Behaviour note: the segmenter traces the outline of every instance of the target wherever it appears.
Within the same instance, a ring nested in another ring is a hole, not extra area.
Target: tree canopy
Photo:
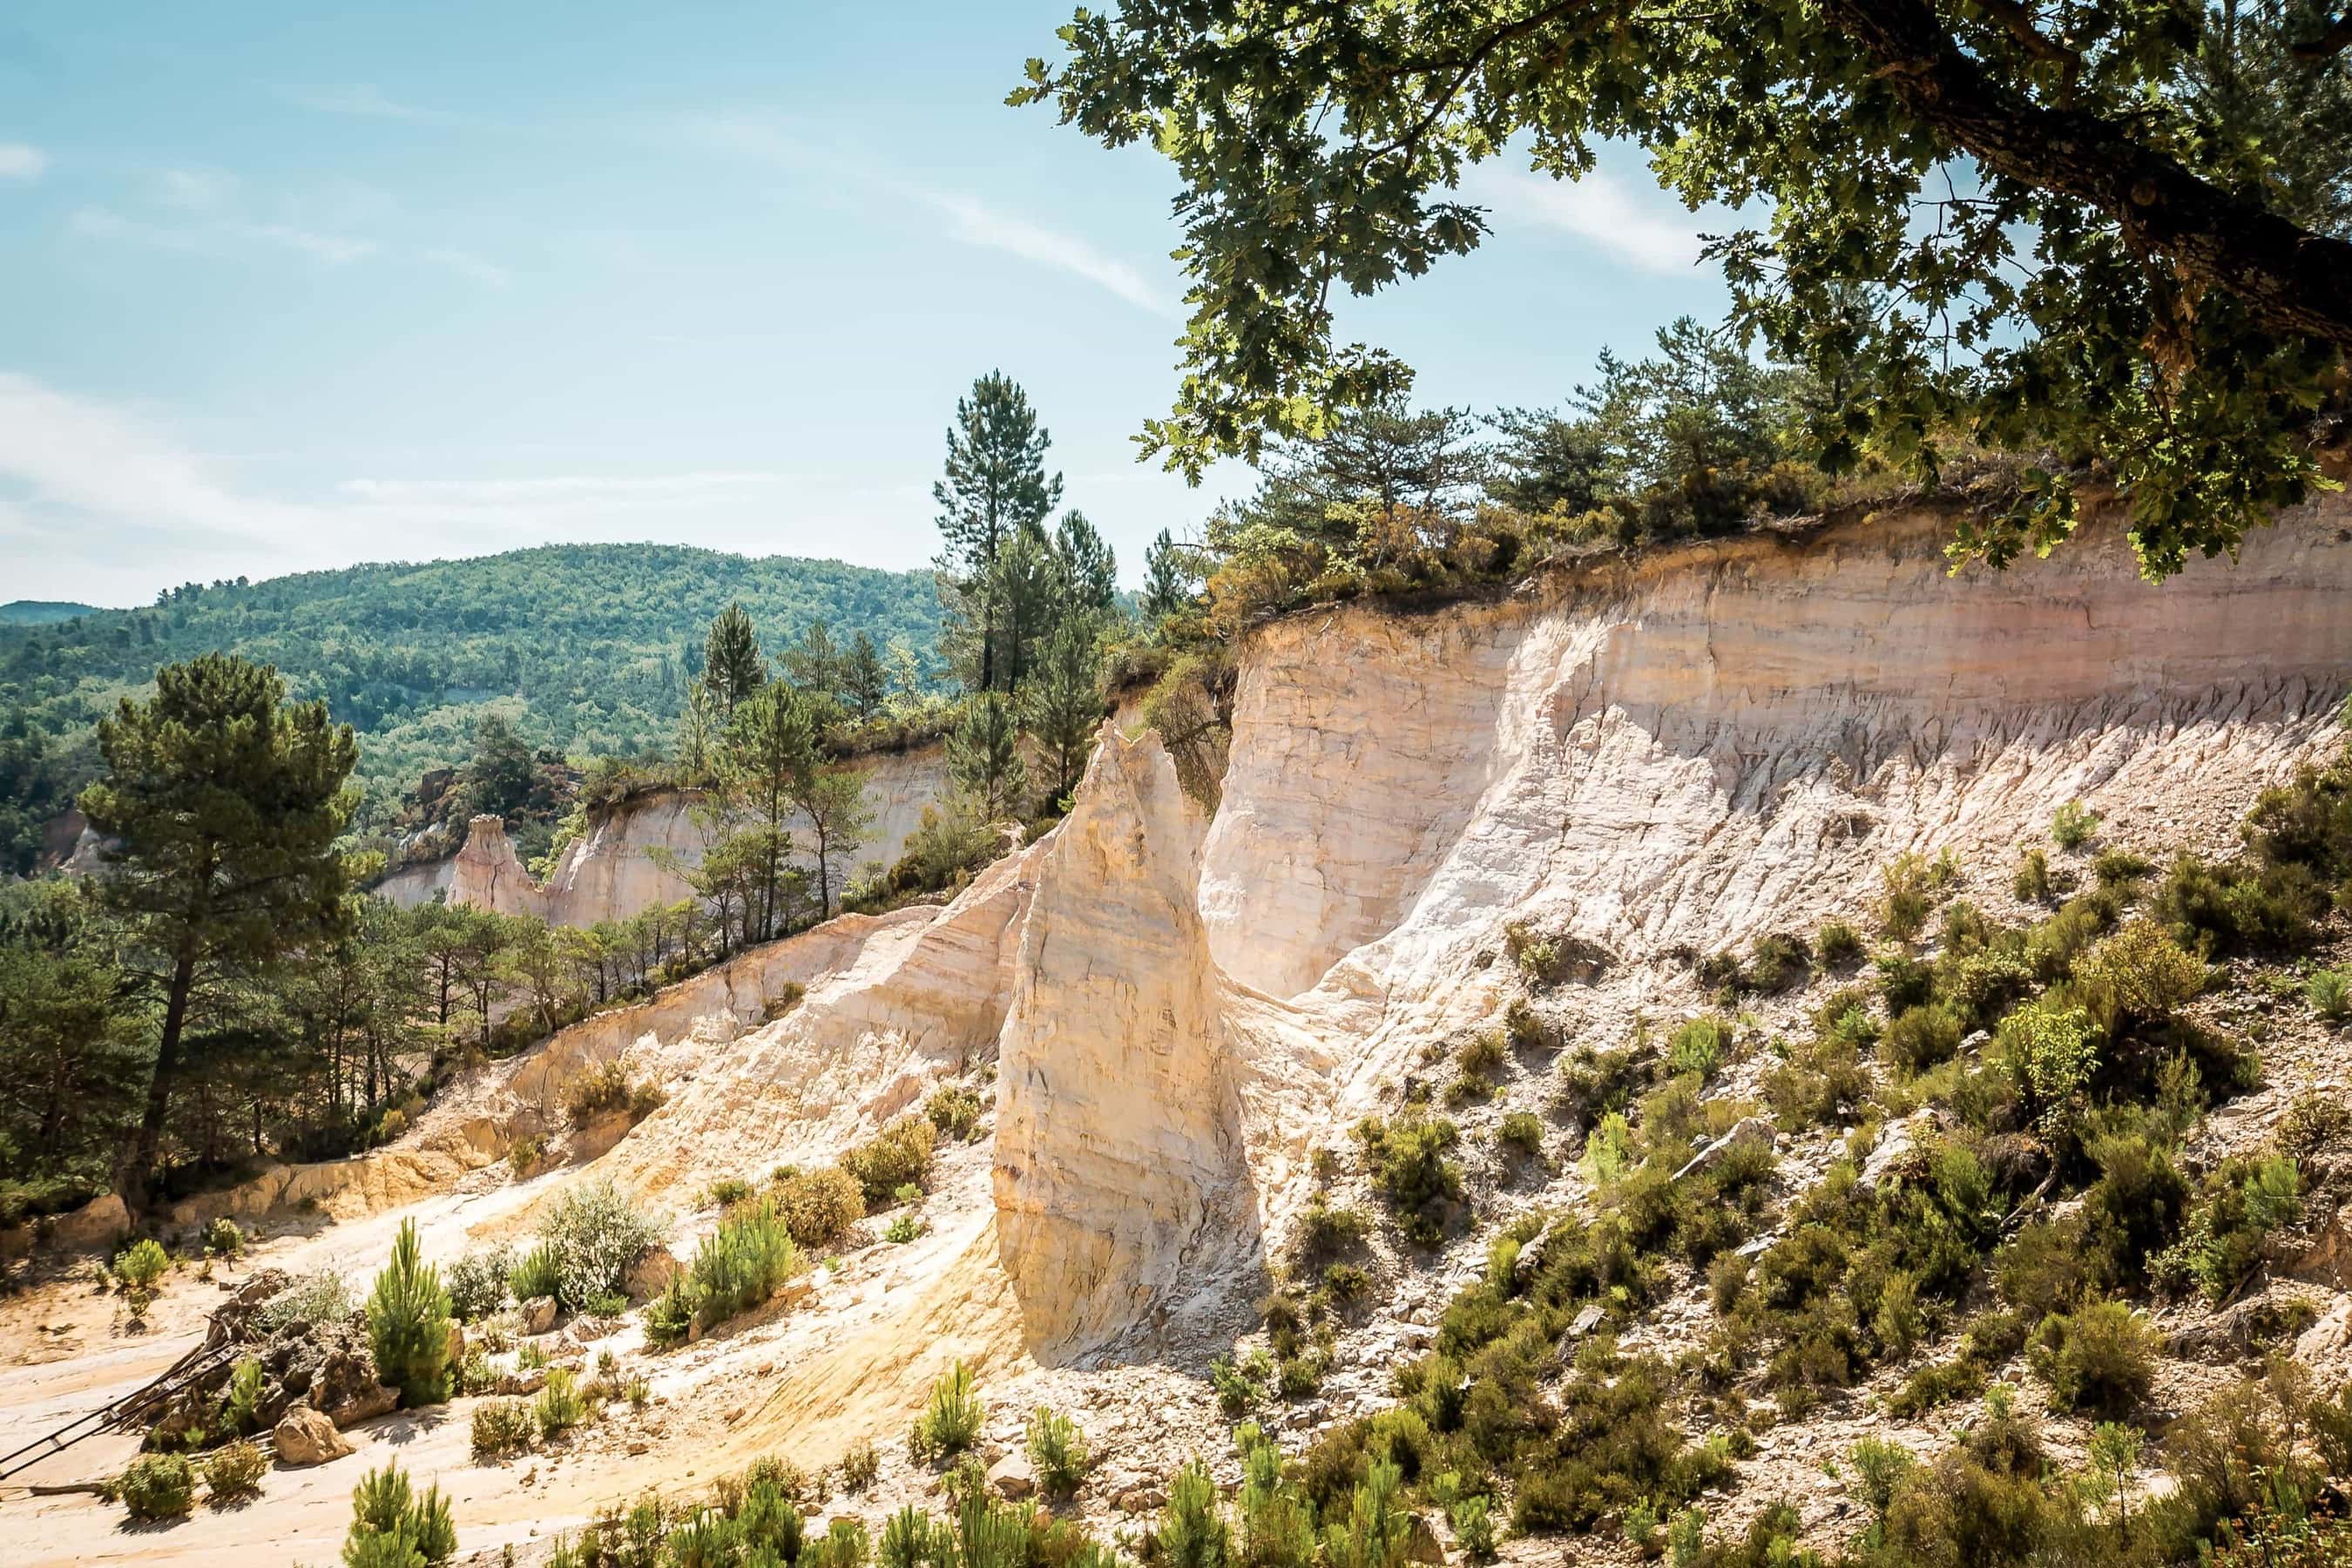
[[[2071,470],[2095,464],[2128,503],[2143,572],[2168,575],[2193,552],[2219,553],[2322,481],[2315,447],[2352,339],[2352,27],[2315,0],[2196,6],[2167,0],[1775,0],[1731,8],[1689,0],[1367,0],[1302,8],[1241,0],[1125,0],[1061,28],[1066,58],[1033,60],[1013,102],[1053,102],[1064,121],[1112,145],[1148,142],[1176,164],[1192,312],[1174,412],[1145,426],[1144,447],[1195,477],[1220,453],[1257,457],[1267,440],[1323,436],[1339,412],[1396,405],[1412,372],[1376,347],[1334,341],[1334,289],[1365,296],[1480,243],[1487,216],[1457,194],[1467,166],[1511,155],[1560,179],[1587,174],[1606,141],[1640,144],[1662,183],[1691,204],[1730,203],[1748,223],[1707,246],[1732,285],[1736,330],[1840,393],[1812,407],[1806,432],[1816,462],[1833,474],[1873,458],[1932,482],[1953,448],[1968,443],[2042,458],[1998,513],[1964,526],[1954,552],[1999,563],[2063,541],[2078,519]]]

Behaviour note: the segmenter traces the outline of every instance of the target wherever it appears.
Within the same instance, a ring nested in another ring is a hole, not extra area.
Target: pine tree
[[[1021,387],[999,371],[978,378],[970,397],[958,401],[955,425],[948,431],[948,455],[942,477],[932,489],[945,545],[939,562],[948,601],[961,625],[950,629],[950,639],[969,648],[976,689],[995,690],[1007,684],[999,666],[999,629],[1003,611],[995,569],[1000,553],[1020,528],[1039,528],[1060,500],[1062,477],[1046,475],[1044,458],[1051,444]]]
[[[1015,531],[998,555],[991,574],[997,610],[997,647],[994,663],[998,685],[1008,694],[1017,694],[1038,658],[1038,645],[1062,613],[1054,545],[1041,527],[1025,524]]]
[[[348,927],[346,864],[334,847],[357,803],[344,784],[358,758],[351,728],[331,724],[323,703],[288,704],[275,670],[229,656],[212,654],[158,670],[156,697],[143,703],[126,699],[98,731],[108,773],[81,795],[80,806],[98,833],[114,843],[105,853],[113,873],[95,881],[98,898],[138,932],[139,947],[160,962],[164,1013],[143,1115],[122,1163],[121,1183],[127,1196],[142,1199],[160,1151],[173,1088],[185,1076],[182,1043],[217,979],[232,970],[260,970],[299,944],[335,937]]]
[[[1027,726],[1038,743],[1052,772],[1052,796],[1059,802],[1075,787],[1103,716],[1098,649],[1090,621],[1084,618],[1065,620],[1045,645],[1041,667],[1025,689],[1024,707]]]
[[[782,934],[783,879],[792,847],[788,825],[796,779],[816,766],[817,741],[814,722],[808,702],[790,687],[777,682],[761,689],[747,700],[735,717],[728,735],[727,782],[730,792],[754,820],[751,831],[760,832],[763,864],[759,907],[751,926],[761,941]]]
[[[698,784],[709,779],[713,764],[713,749],[720,725],[708,688],[699,682],[690,689],[680,717],[677,749],[682,783]]]
[[[809,624],[798,643],[784,652],[782,661],[785,677],[805,695],[828,702],[837,702],[842,681],[843,651],[833,639],[828,624],[821,618]]]
[[[808,822],[814,843],[821,918],[829,917],[833,910],[834,889],[833,866],[852,857],[870,829],[873,814],[864,802],[865,773],[829,769],[813,752],[794,773],[791,792],[795,805]]]
[[[888,678],[880,654],[871,636],[862,627],[854,637],[841,666],[841,694],[855,716],[861,721],[870,720],[880,711],[887,695]]]
[[[757,637],[749,616],[739,604],[731,604],[714,622],[706,639],[702,679],[723,722],[732,722],[738,707],[763,685],[767,676]]]
[[[986,816],[993,819],[1012,812],[1027,788],[1026,770],[1019,750],[1019,734],[1012,707],[997,692],[982,692],[968,703],[962,721],[948,737],[947,749],[951,777],[958,786],[974,798]]]
[[[1117,594],[1117,565],[1115,552],[1082,512],[1074,510],[1066,513],[1054,536],[1054,567],[1060,616],[1108,616],[1115,607]]]
[[[403,1221],[390,1261],[377,1278],[366,1310],[378,1379],[399,1388],[404,1404],[414,1407],[446,1398],[449,1301],[441,1286],[437,1268],[424,1261],[414,1219]]]
[[[1194,577],[1186,562],[1185,552],[1174,542],[1169,531],[1162,529],[1147,549],[1145,559],[1146,571],[1140,607],[1148,620],[1154,622],[1189,607],[1194,600]]]

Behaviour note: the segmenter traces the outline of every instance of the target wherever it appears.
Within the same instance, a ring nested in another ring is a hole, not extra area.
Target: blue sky
[[[1134,460],[1130,436],[1170,401],[1181,305],[1168,168],[1145,150],[1111,153],[1039,110],[1002,106],[1024,56],[1053,51],[1066,0],[865,5],[420,0],[396,6],[17,0],[0,21],[0,595],[134,605],[181,581],[491,552],[554,540],[659,540],[909,568],[937,548],[929,491],[955,399],[976,374],[999,365],[1026,384],[1053,435],[1066,495],[1107,532],[1133,582],[1144,542],[1163,526],[1181,533],[1252,476],[1229,464],[1199,490]],[[1343,325],[1415,364],[1422,401],[1486,406],[1558,403],[1607,343],[1634,350],[1675,314],[1721,315],[1721,281],[1693,265],[1701,227],[1627,155],[1573,188],[1491,164],[1471,188],[1497,229],[1482,251],[1350,312]]]

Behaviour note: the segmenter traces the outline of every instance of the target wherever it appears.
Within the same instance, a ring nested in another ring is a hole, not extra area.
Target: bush
[[[884,1230],[882,1238],[890,1245],[907,1245],[928,1232],[928,1225],[918,1213],[908,1209],[897,1214]]]
[[[264,1304],[256,1319],[266,1331],[276,1332],[297,1321],[322,1327],[349,1318],[354,1307],[349,1288],[341,1276],[329,1269],[299,1276],[282,1291]]]
[[[551,1249],[556,1265],[555,1297],[566,1309],[577,1311],[596,1298],[624,1294],[627,1272],[639,1258],[662,1241],[666,1227],[659,1220],[639,1209],[607,1179],[567,1188],[552,1201],[540,1226],[543,1247]],[[527,1299],[517,1286],[517,1299]]]
[[[512,1245],[503,1244],[466,1253],[449,1266],[444,1280],[452,1313],[462,1321],[473,1322],[496,1313],[508,1302],[509,1278],[519,1261]]]
[[[611,1114],[625,1112],[633,1122],[641,1121],[666,1102],[666,1095],[655,1081],[633,1079],[623,1061],[616,1059],[584,1071],[568,1089],[565,1103],[567,1113],[576,1126]]]
[[[437,1269],[424,1261],[415,1221],[410,1219],[402,1222],[389,1264],[378,1276],[367,1307],[372,1348],[379,1380],[400,1389],[403,1405],[413,1406],[439,1402],[447,1396],[448,1299],[443,1292]]]
[[[568,1367],[549,1368],[547,1378],[532,1405],[532,1421],[542,1440],[552,1438],[581,1424],[588,1415],[587,1399],[578,1385],[575,1373]]]
[[[700,1292],[684,1274],[673,1278],[661,1294],[648,1304],[644,1322],[647,1342],[667,1349],[690,1338],[701,1302]]]
[[[210,1505],[217,1508],[226,1502],[256,1495],[271,1461],[257,1444],[242,1438],[214,1450],[200,1462]]]
[[[2070,1314],[2051,1314],[2034,1336],[2032,1358],[2036,1373],[2051,1384],[2060,1408],[2086,1410],[2107,1418],[2119,1417],[2139,1405],[2152,1383],[2161,1336],[2145,1319],[2120,1301],[2088,1301]]]
[[[152,1521],[187,1515],[193,1507],[195,1476],[192,1463],[182,1455],[156,1453],[137,1457],[114,1483],[114,1491],[133,1521]]]
[[[2074,962],[2073,989],[2099,1028],[2112,1036],[2131,1026],[2159,1026],[2169,1023],[2179,1008],[2200,993],[2209,978],[2206,964],[2180,947],[2169,932],[2153,920],[2135,920],[2091,947]]]
[[[254,1430],[259,1424],[259,1407],[268,1386],[268,1374],[257,1359],[247,1356],[240,1359],[233,1369],[223,1396],[222,1414],[225,1426],[232,1435],[241,1435]]]
[[[706,1191],[705,1197],[709,1206],[724,1209],[741,1202],[751,1195],[751,1185],[741,1179],[730,1177],[713,1181]]]
[[[977,1439],[986,1419],[986,1408],[974,1391],[973,1375],[961,1360],[956,1361],[935,1381],[928,1403],[917,1426],[915,1447],[922,1453],[952,1457],[970,1447]]]
[[[2318,1017],[2331,1024],[2340,1024],[2352,1017],[2352,972],[2342,970],[2320,970],[2312,974],[2304,984],[2303,994]]]
[[[740,1208],[701,1243],[689,1270],[692,1286],[698,1293],[708,1323],[719,1322],[764,1304],[789,1277],[798,1258],[794,1242],[771,1203],[764,1200]]]
[[[246,1238],[240,1227],[227,1215],[215,1216],[205,1226],[202,1235],[203,1247],[208,1256],[232,1259],[241,1257],[246,1247]]]
[[[2060,847],[2071,851],[2081,847],[2095,836],[2100,825],[2100,818],[2077,800],[2070,800],[2060,806],[2054,815],[2050,831],[2051,837]]]
[[[1666,1058],[1666,1071],[1675,1075],[1696,1073],[1703,1079],[1710,1078],[1730,1058],[1736,1027],[1732,1020],[1717,1016],[1707,1016],[1684,1022],[1670,1037]]]
[[[1954,1058],[1963,1038],[1963,1020],[1952,1007],[1940,1002],[1908,1008],[1891,1022],[1878,1043],[1879,1056],[1891,1067],[1906,1075],[1916,1075]]]
[[[853,1495],[860,1494],[869,1489],[877,1480],[880,1465],[878,1451],[871,1442],[860,1442],[847,1450],[839,1462],[844,1490]]]
[[[1539,1156],[1543,1152],[1544,1123],[1531,1112],[1515,1111],[1505,1115],[1496,1132],[1496,1142],[1506,1149],[1513,1149],[1528,1157]]]
[[[1451,1120],[1407,1116],[1389,1123],[1375,1116],[1359,1124],[1358,1136],[1365,1148],[1375,1188],[1395,1214],[1407,1237],[1426,1245],[1434,1243],[1442,1232],[1448,1209],[1464,1199],[1462,1171],[1445,1154],[1459,1140],[1458,1129]]]
[[[150,1291],[168,1268],[171,1261],[162,1246],[152,1238],[142,1237],[126,1248],[113,1259],[112,1269],[115,1279],[127,1291]]]
[[[1041,1485],[1050,1493],[1066,1496],[1075,1492],[1091,1468],[1085,1435],[1071,1419],[1041,1405],[1035,1408],[1026,1428],[1026,1447]]]
[[[2144,857],[2125,849],[2112,848],[2102,852],[2093,860],[2093,874],[2102,889],[2125,889],[2148,875],[2154,868],[2152,863]]]
[[[2045,903],[2053,895],[2053,884],[2046,853],[2038,846],[2024,853],[2012,881],[2012,894],[2022,903]]]
[[[782,1175],[774,1184],[772,1201],[794,1242],[804,1248],[821,1248],[837,1238],[866,1213],[864,1194],[857,1180],[837,1165],[809,1172],[793,1172]]]
[[[941,1085],[927,1098],[924,1109],[926,1117],[941,1135],[959,1141],[970,1140],[975,1131],[983,1110],[980,1098],[970,1089],[959,1085]]]
[[[839,1163],[859,1184],[868,1210],[889,1205],[899,1187],[909,1184],[920,1187],[927,1184],[938,1134],[931,1121],[924,1116],[903,1115],[885,1125],[874,1138],[844,1152]]]
[[[428,1565],[446,1563],[456,1553],[457,1539],[449,1507],[435,1484],[420,1497],[413,1494],[407,1476],[394,1463],[367,1474],[353,1490],[353,1517],[342,1552],[347,1568],[408,1568],[418,1562]]]
[[[477,1461],[492,1462],[527,1448],[535,1427],[530,1408],[523,1400],[516,1398],[493,1398],[477,1406],[470,1420],[471,1454]]]
[[[1747,989],[1769,993],[1785,990],[1803,983],[1811,964],[1812,953],[1803,937],[1790,932],[1770,933],[1757,939],[1740,973],[1740,984]]]
[[[1864,956],[1864,944],[1861,936],[1849,922],[1834,920],[1823,925],[1816,934],[1813,944],[1816,954],[1824,966],[1832,970],[1843,971],[1857,965]]]
[[[562,1290],[562,1268],[561,1258],[552,1243],[543,1241],[530,1251],[522,1254],[510,1265],[507,1283],[509,1293],[519,1302],[542,1298],[556,1299]]]
[[[513,1175],[519,1179],[530,1175],[543,1161],[549,1150],[546,1137],[535,1135],[519,1140],[508,1150],[507,1160]]]

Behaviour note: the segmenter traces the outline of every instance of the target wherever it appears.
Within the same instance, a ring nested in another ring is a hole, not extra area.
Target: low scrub
[[[837,1165],[807,1172],[792,1171],[780,1175],[772,1185],[772,1202],[794,1242],[806,1249],[824,1247],[839,1238],[866,1212],[864,1192],[856,1178]]]
[[[144,1522],[177,1518],[187,1514],[193,1508],[196,1478],[193,1463],[183,1455],[156,1453],[140,1456],[115,1479],[112,1489],[131,1520]]]
[[[844,1152],[839,1165],[858,1183],[868,1210],[887,1206],[896,1201],[898,1189],[910,1184],[919,1188],[927,1184],[939,1132],[928,1117],[905,1114],[886,1124],[874,1138]]]
[[[1407,1114],[1393,1121],[1368,1117],[1357,1129],[1374,1185],[1409,1238],[1426,1245],[1434,1244],[1465,1197],[1461,1168],[1448,1155],[1459,1140],[1459,1130],[1451,1120]]]

